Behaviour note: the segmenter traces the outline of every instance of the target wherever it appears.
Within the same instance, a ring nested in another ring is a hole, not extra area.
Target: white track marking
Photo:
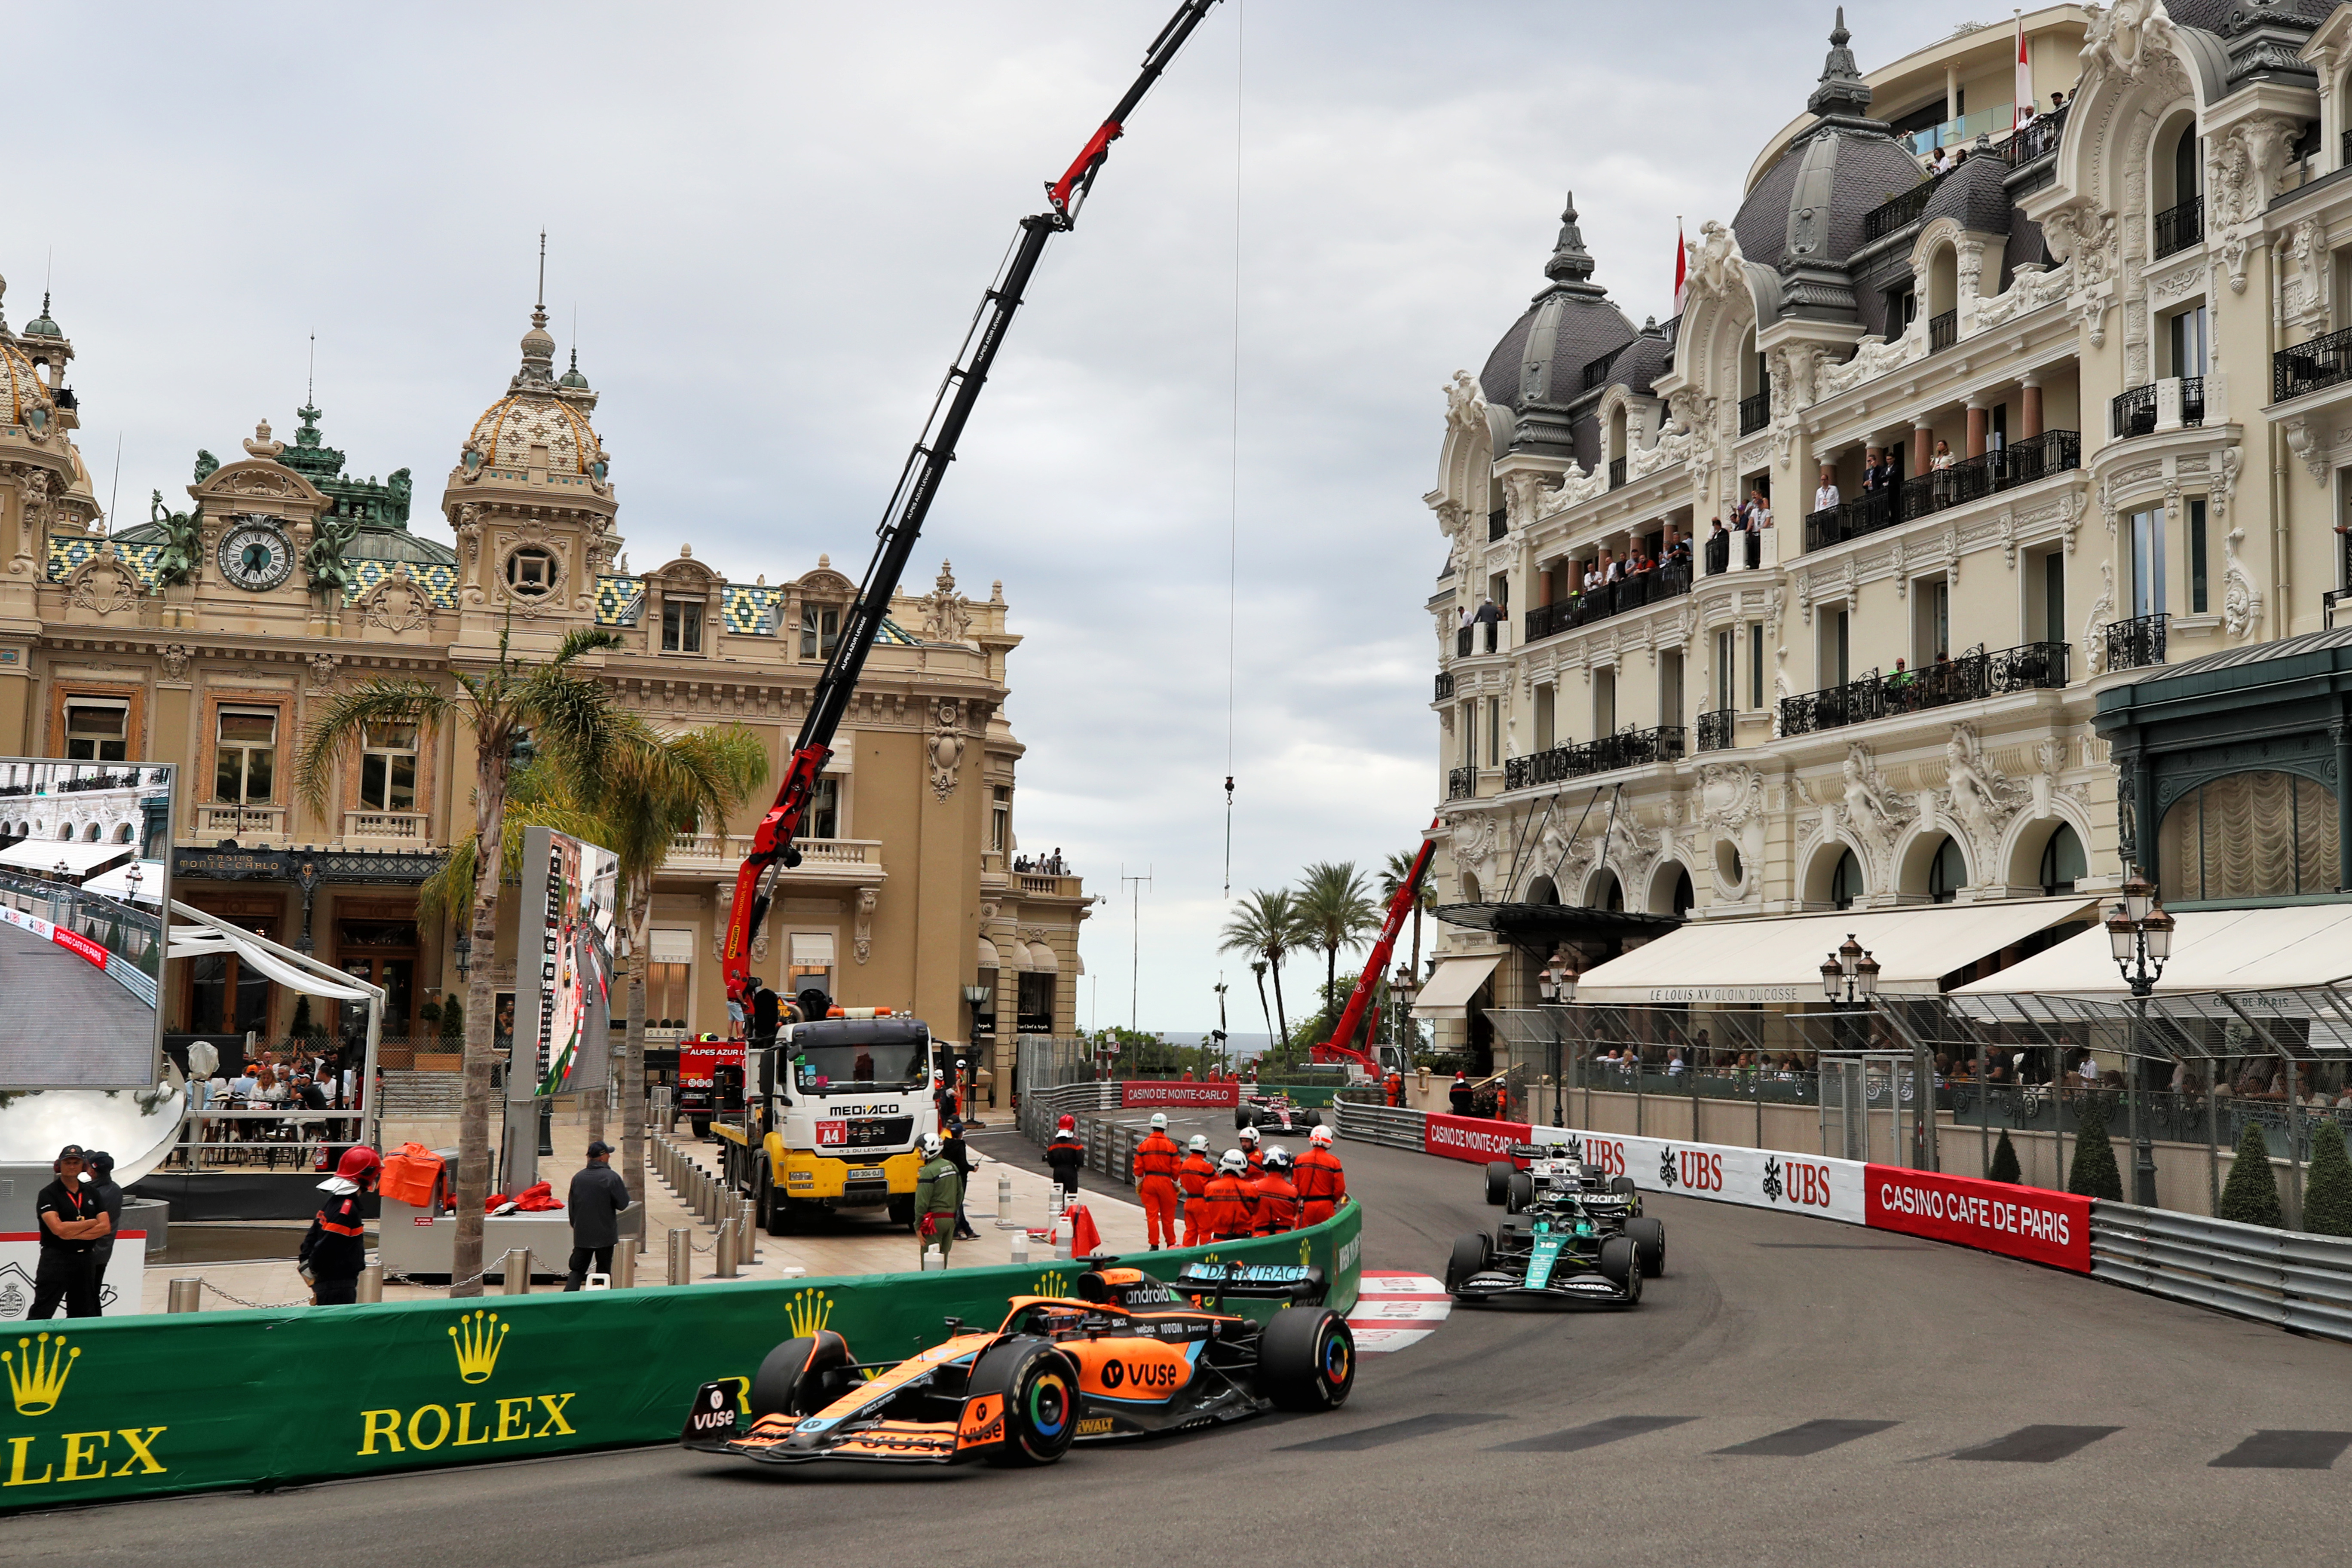
[[[1426,1337],[1450,1314],[1452,1300],[1438,1279],[1404,1271],[1365,1270],[1360,1279],[1359,1302],[1348,1320],[1360,1353],[1395,1352]]]

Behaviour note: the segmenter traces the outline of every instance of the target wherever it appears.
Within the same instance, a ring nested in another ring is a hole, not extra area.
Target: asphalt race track
[[[1668,1273],[1633,1312],[1565,1315],[1458,1310],[1431,1337],[1397,1353],[1362,1358],[1353,1400],[1336,1415],[1276,1417],[1161,1443],[1081,1450],[1045,1471],[782,1473],[663,1447],[284,1490],[158,1500],[0,1521],[10,1563],[223,1563],[278,1543],[342,1568],[486,1563],[512,1568],[617,1563],[678,1565],[1098,1563],[1136,1558],[1355,1564],[1637,1562],[1774,1563],[2272,1563],[2327,1558],[2343,1531],[2352,1423],[2352,1352],[2034,1267],[1923,1241],[1695,1200],[1649,1199],[1669,1227]],[[1341,1142],[1353,1191],[1367,1205],[1365,1266],[1439,1273],[1453,1236],[1491,1223],[1475,1167]],[[1228,1145],[1230,1116],[1197,1124]],[[992,1152],[1020,1158],[1010,1134],[992,1134]]]
[[[5,1017],[0,1019],[0,1058],[26,1065],[15,1081],[45,1081],[56,1086],[116,1083],[126,1058],[143,1063],[153,1049],[156,1013],[125,990],[120,983],[72,952],[14,926],[0,923],[0,999],[5,999]]]

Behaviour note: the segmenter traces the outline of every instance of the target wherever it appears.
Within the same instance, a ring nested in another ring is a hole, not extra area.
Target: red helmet
[[[1074,1115],[1065,1114],[1060,1117],[1057,1126],[1057,1131],[1075,1131],[1075,1120]]]
[[[346,1150],[341,1156],[336,1171],[337,1176],[366,1185],[366,1180],[381,1169],[381,1157],[373,1148],[363,1145],[355,1145]]]

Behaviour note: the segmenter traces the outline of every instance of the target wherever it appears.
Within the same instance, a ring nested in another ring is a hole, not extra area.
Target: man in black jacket
[[[1085,1147],[1076,1133],[1074,1117],[1066,1114],[1060,1117],[1056,1133],[1045,1149],[1045,1161],[1055,1183],[1061,1187],[1066,1198],[1077,1191],[1078,1173],[1085,1161]]]
[[[89,1186],[84,1167],[84,1152],[79,1145],[66,1144],[53,1166],[57,1178],[38,1194],[36,1205],[40,1232],[34,1300],[27,1320],[51,1319],[62,1300],[68,1317],[95,1317],[100,1315],[93,1245],[110,1234],[110,1223]]]
[[[960,1125],[950,1125],[943,1141],[940,1155],[956,1167],[961,1175],[960,1194],[954,1219],[953,1237],[957,1240],[977,1240],[977,1233],[970,1226],[964,1212],[964,1205],[968,1198],[972,1166],[971,1151],[962,1135]]]
[[[566,1292],[581,1290],[592,1260],[594,1271],[610,1276],[613,1252],[619,1240],[618,1217],[632,1203],[624,1179],[608,1163],[613,1147],[600,1140],[588,1144],[588,1164],[572,1178],[566,1199],[574,1239],[565,1287]]]
[[[89,1191],[108,1217],[108,1232],[95,1241],[92,1250],[95,1281],[101,1295],[117,1234],[121,1229],[124,1194],[112,1176],[115,1163],[110,1152],[90,1150],[87,1154],[85,1167],[89,1176]]]
[[[314,1305],[354,1304],[358,1277],[365,1267],[363,1193],[374,1185],[382,1163],[373,1148],[357,1144],[342,1153],[335,1174],[318,1184],[328,1194],[298,1252],[298,1268],[312,1284]]]

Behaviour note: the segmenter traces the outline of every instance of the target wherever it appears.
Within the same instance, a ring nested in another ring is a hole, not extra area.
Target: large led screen
[[[152,1088],[161,1074],[164,910],[169,906],[168,868],[173,835],[173,768],[156,764],[0,757],[0,1091]]]
[[[516,1088],[520,1089],[524,1052],[535,1046],[535,1090],[541,1095],[602,1088],[606,1080],[619,863],[615,853],[551,829],[532,826],[524,833],[516,1015]]]

